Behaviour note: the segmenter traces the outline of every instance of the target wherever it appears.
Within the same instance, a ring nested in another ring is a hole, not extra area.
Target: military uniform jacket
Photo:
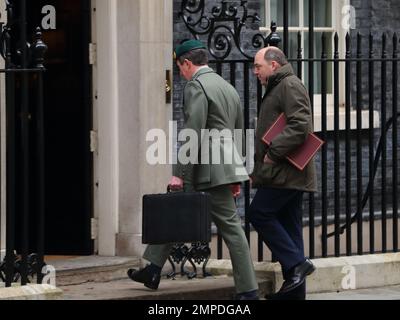
[[[240,98],[234,87],[217,74],[210,68],[206,67],[199,70],[186,85],[184,91],[184,101],[183,105],[185,122],[184,129],[192,129],[198,138],[198,147],[195,155],[191,154],[197,160],[183,163],[178,155],[178,163],[174,170],[174,175],[184,180],[185,190],[204,190],[222,185],[233,184],[248,180],[248,176],[242,161],[237,161],[239,157],[233,157],[232,152],[240,153],[240,149],[236,149],[233,142],[234,130],[239,129],[243,130],[243,117]],[[204,129],[211,134],[205,134]],[[185,144],[181,146],[181,151]]]

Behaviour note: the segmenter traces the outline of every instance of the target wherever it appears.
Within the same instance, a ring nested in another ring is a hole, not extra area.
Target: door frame
[[[93,135],[92,145],[95,144],[93,156],[93,203],[94,209],[93,230],[93,238],[95,238],[95,252],[100,255],[111,256],[116,256],[116,235],[118,231],[118,190],[119,182],[118,137],[118,80],[117,47],[117,0],[92,0],[92,40],[96,53],[93,68]]]
[[[84,90],[85,94],[84,99],[85,99],[84,104],[86,107],[86,114],[85,119],[86,119],[84,131],[86,134],[87,147],[91,146],[90,132],[93,126],[93,68],[90,62],[89,45],[92,41],[92,29],[91,0],[85,0],[83,6],[84,16],[82,21],[83,25],[82,33],[83,31],[84,47],[85,63],[86,69],[84,73]],[[85,180],[85,188],[88,193],[88,195],[85,200],[85,207],[88,211],[88,217],[86,217],[86,229],[90,239],[86,249],[88,254],[94,254],[95,245],[94,240],[92,223],[94,215],[94,200],[93,196],[94,190],[93,179],[94,173],[93,169],[94,165],[93,152],[84,152],[87,157],[85,160],[85,173],[86,171]]]
[[[6,112],[5,103],[6,99],[5,88],[5,75],[4,73],[0,75],[0,120],[1,152],[0,150],[1,156],[0,175],[1,185],[0,200],[1,198],[0,215],[0,259],[2,262],[5,254],[6,242]],[[5,24],[7,21],[7,16],[5,10],[5,1],[0,1],[0,22]],[[4,68],[5,64],[4,60],[0,58],[0,68]]]
[[[5,79],[4,74],[0,74],[0,156],[0,208],[0,260],[4,258],[6,244],[5,239],[6,235],[5,228],[6,198],[6,133],[5,92]],[[83,28],[82,29],[84,42],[86,42],[84,55],[87,60],[84,64],[88,66],[84,72],[85,98],[84,96],[87,115],[85,116],[86,120],[84,129],[87,133],[87,144],[89,147],[90,141],[89,133],[92,127],[93,119],[93,107],[92,86],[93,80],[92,73],[92,68],[89,64],[89,45],[92,35],[91,0],[85,2],[86,7],[84,9],[87,18],[82,17]],[[85,207],[88,212],[84,222],[89,237],[87,242],[82,245],[84,251],[88,254],[94,254],[94,241],[90,237],[92,229],[91,221],[94,213],[93,204],[93,158],[91,154],[85,152],[85,172],[87,172],[84,179],[88,194],[85,200]],[[3,24],[7,22],[7,16],[5,12],[5,2],[0,0],[0,8],[1,16],[0,20]],[[0,58],[0,68],[4,68],[4,60]]]

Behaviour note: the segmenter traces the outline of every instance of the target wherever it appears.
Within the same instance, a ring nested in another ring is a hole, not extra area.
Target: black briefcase
[[[211,242],[211,220],[210,211],[211,205],[209,193],[199,192],[171,192],[173,193],[146,195],[143,196],[142,242],[145,244],[186,243],[199,242]]]

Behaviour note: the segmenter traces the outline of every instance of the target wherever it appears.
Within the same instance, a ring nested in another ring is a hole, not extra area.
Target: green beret
[[[200,49],[207,49],[206,47],[201,41],[192,39],[194,40],[188,40],[179,45],[175,50],[174,54],[174,58],[177,59],[183,55],[184,54],[193,50]]]

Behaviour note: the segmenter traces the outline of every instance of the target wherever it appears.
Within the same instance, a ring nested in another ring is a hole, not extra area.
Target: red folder
[[[297,149],[286,156],[287,160],[299,170],[303,170],[312,159],[322,146],[325,142],[319,138],[313,133],[309,133],[307,138],[303,145]],[[271,144],[274,138],[282,132],[286,126],[286,118],[283,112],[274,123],[268,130],[265,134],[262,139],[267,145]]]

